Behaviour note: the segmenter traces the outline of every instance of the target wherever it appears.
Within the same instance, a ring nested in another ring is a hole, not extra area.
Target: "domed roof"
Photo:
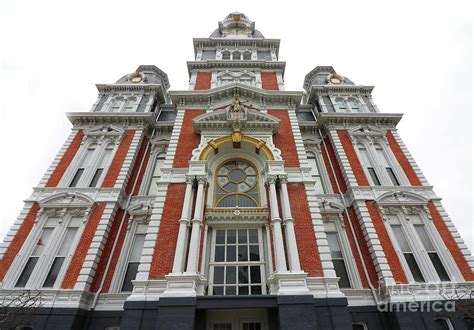
[[[304,87],[307,92],[312,85],[356,85],[348,78],[343,76],[336,73],[332,66],[318,66],[315,68],[305,76]]]
[[[115,84],[127,84],[131,83],[144,84],[159,84],[163,86],[167,90],[170,86],[167,74],[154,65],[142,65],[134,72],[126,75],[120,78]]]
[[[259,31],[255,29],[255,22],[251,21],[245,14],[238,12],[234,12],[227,15],[224,20],[218,23],[218,27],[210,36],[210,38],[264,38],[263,34]]]

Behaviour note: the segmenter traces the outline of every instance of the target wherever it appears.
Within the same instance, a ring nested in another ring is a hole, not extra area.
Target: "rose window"
[[[259,205],[258,182],[258,177],[256,169],[249,163],[243,160],[230,160],[221,165],[217,170],[216,181],[215,204],[216,207],[256,207]]]

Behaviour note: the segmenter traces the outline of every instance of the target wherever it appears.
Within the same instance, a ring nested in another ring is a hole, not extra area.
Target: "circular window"
[[[215,202],[215,206],[220,207],[258,207],[258,177],[256,169],[249,162],[242,160],[230,160],[221,165],[217,170],[216,181]]]

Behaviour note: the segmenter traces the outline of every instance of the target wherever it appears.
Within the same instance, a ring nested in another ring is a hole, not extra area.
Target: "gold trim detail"
[[[221,144],[228,142],[234,142],[233,135],[228,135],[230,136],[225,136],[217,138],[207,142],[207,146],[204,148],[199,157],[199,160],[207,160],[212,151],[217,149]],[[260,140],[253,137],[241,134],[241,141],[246,142],[252,144],[256,147],[256,150],[261,151],[267,160],[275,160],[274,156],[272,152],[264,140]]]

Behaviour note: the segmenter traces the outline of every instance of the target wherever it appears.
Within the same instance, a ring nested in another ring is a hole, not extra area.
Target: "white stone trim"
[[[178,108],[176,117],[173,129],[166,154],[165,163],[164,161],[163,171],[166,171],[170,172],[173,166],[174,159],[176,154],[177,147],[179,140],[182,127],[185,114],[185,112],[191,110],[186,110],[182,108]],[[170,177],[170,173],[163,173],[163,177]]]
[[[376,271],[381,282],[388,284],[396,284],[384,251],[375,228],[371,217],[366,206],[365,201],[358,201],[353,202],[354,209],[358,219],[357,219],[362,230]],[[363,263],[366,263],[362,256],[360,256]],[[353,238],[357,240],[357,237]],[[370,277],[368,280],[370,283]]]
[[[433,200],[433,203],[449,231],[456,243],[472,271],[474,272],[474,257],[462,238],[454,224],[444,208],[440,200]],[[450,256],[452,254],[449,252]]]
[[[353,186],[358,186],[358,184],[354,174],[351,166],[339,137],[337,130],[330,130],[330,143],[332,143],[338,164],[336,165],[340,167],[342,174],[345,180],[345,182],[348,187]],[[334,166],[337,164],[332,164]],[[337,182],[337,177],[335,179]],[[331,159],[328,160],[331,162]],[[329,154],[329,149],[328,152]]]
[[[11,243],[17,234],[20,228],[30,211],[34,205],[34,203],[32,202],[25,202],[24,206],[19,215],[11,227],[6,236],[0,244],[0,259],[3,259],[4,254],[5,254],[9,247]]]

